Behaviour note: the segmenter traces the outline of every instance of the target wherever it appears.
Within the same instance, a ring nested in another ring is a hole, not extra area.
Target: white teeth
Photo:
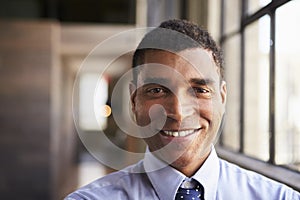
[[[196,130],[188,130],[184,131],[163,131],[166,135],[176,137],[183,137],[188,135],[194,132]]]

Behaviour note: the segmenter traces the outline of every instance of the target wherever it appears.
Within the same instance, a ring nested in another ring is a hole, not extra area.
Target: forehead
[[[201,78],[212,79],[218,83],[219,77],[219,73],[217,65],[215,63],[211,52],[200,48],[191,48],[193,49],[188,49],[175,53],[170,52],[161,50],[150,50],[145,53],[143,61],[143,65],[140,66],[138,80],[142,80],[148,77],[171,77],[175,78],[178,77],[178,74],[186,79]]]

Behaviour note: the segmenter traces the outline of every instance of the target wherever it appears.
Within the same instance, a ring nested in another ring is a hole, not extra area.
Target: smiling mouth
[[[185,137],[194,133],[200,130],[200,128],[196,129],[187,130],[177,131],[173,131],[161,130],[161,133],[164,135],[174,137]]]

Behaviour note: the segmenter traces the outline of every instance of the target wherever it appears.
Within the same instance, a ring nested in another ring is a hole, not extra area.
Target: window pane
[[[254,157],[264,160],[269,160],[269,83],[269,51],[270,21],[269,16],[265,16],[256,22],[248,26],[245,31],[245,142],[244,140],[245,153]]]
[[[300,32],[300,28],[297,24],[300,19],[300,1],[292,1],[287,4],[279,8],[276,13],[276,82],[276,160],[277,164],[284,164],[288,165],[300,171],[300,119],[299,115],[300,111],[300,81],[299,77],[300,71],[300,59],[299,55],[300,49],[300,42],[299,38]]]
[[[273,0],[248,0],[248,14],[252,14],[261,8],[265,6],[271,2]]]
[[[236,151],[239,150],[240,114],[240,55],[240,35],[237,35],[227,40],[224,44],[225,71],[225,78],[227,85],[227,101],[225,125],[224,129],[223,138],[223,144],[227,147],[229,147]]]
[[[108,97],[108,81],[104,78],[100,79],[98,74],[94,73],[85,73],[80,76],[79,91],[79,125],[82,130],[90,130],[88,131],[97,130],[102,130],[106,128],[107,123],[107,119],[105,115],[104,110]]]
[[[240,8],[240,0],[232,0],[230,1],[224,1],[225,7],[225,34],[239,30],[240,20],[241,15]]]

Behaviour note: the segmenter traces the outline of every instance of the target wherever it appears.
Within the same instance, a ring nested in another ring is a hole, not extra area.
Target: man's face
[[[220,80],[219,71],[210,52],[206,50],[198,48],[193,48],[182,51],[176,54],[165,51],[158,50],[148,51],[145,56],[144,64],[139,70],[137,81],[137,85],[131,85],[131,92],[132,110],[136,118],[136,121],[139,126],[149,129],[147,132],[153,132],[152,136],[145,138],[151,152],[161,159],[169,163],[175,168],[180,170],[191,165],[197,165],[200,160],[204,161],[210,152],[211,146],[217,134],[224,111],[226,95],[226,87],[225,82]]]

